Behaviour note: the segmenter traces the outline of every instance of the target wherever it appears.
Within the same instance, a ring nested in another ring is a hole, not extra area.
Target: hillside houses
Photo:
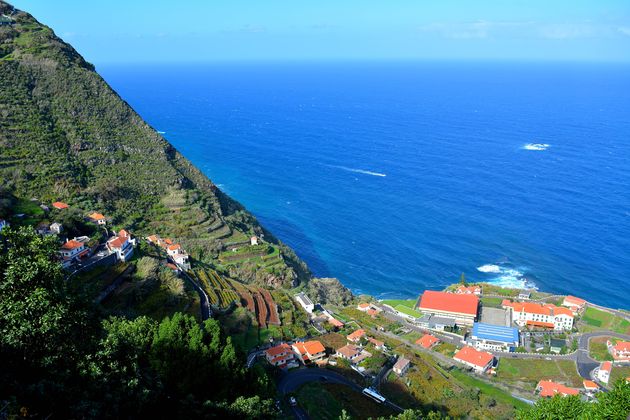
[[[607,347],[610,353],[615,360],[620,361],[630,361],[630,342],[626,341],[620,341],[615,344],[614,345],[611,341],[607,341]]]
[[[292,346],[286,343],[282,343],[278,345],[268,349],[265,352],[265,357],[268,362],[273,366],[278,367],[282,369],[292,367],[296,367],[299,365],[295,358],[295,354],[293,350]]]
[[[145,238],[149,243],[161,248],[165,250],[169,258],[173,260],[175,264],[179,267],[184,271],[187,271],[191,269],[189,258],[189,256],[180,244],[175,243],[169,238],[162,239],[160,236],[154,234],[149,236]]]
[[[502,301],[502,307],[511,311],[513,321],[520,326],[525,326],[552,329],[558,331],[565,330],[569,330],[573,327],[574,315],[570,309],[549,304],[544,304],[529,302],[513,302],[507,299]]]
[[[58,210],[63,210],[69,208],[69,206],[67,203],[59,201],[52,203],[52,207]]]
[[[465,286],[466,285],[461,285],[456,288],[454,293],[457,294],[471,294],[479,296],[482,294],[482,290],[481,286],[477,285]]]
[[[134,249],[136,242],[126,230],[121,229],[117,235],[107,241],[106,245],[109,251],[116,254],[118,260],[122,262],[126,262],[132,257]]]
[[[325,349],[321,342],[314,340],[303,342],[297,342],[292,345],[293,350],[299,357],[302,362],[306,364],[311,363],[315,363],[322,360],[325,356]]]
[[[562,384],[557,383],[549,380],[542,380],[537,383],[536,390],[542,398],[548,398],[552,397],[556,395],[566,396],[573,395],[579,395],[579,390],[577,389],[568,387]]]
[[[609,384],[608,383],[610,379],[610,375],[612,370],[612,363],[609,361],[603,361],[599,367],[595,369],[593,373],[596,379],[605,384]]]

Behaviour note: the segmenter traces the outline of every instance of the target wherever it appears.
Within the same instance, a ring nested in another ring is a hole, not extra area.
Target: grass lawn
[[[371,417],[375,418],[394,414],[391,410],[384,406],[380,405],[359,393],[350,389],[346,386],[337,384],[307,384],[300,388],[296,393],[296,398],[299,404],[309,415],[313,419],[338,419],[343,409],[353,418],[366,418]]]
[[[423,316],[420,312],[409,307],[404,305],[396,305],[395,310],[404,314],[419,318]]]
[[[415,331],[413,331],[402,336],[400,337],[409,341],[413,344],[415,344],[416,339],[417,340],[425,334]]]
[[[611,330],[619,333],[626,334],[630,333],[630,322],[624,319],[592,307],[587,307],[582,318],[582,322],[587,325],[582,328],[584,331],[603,330]]]
[[[606,341],[610,338],[608,337],[595,337],[590,340],[589,347],[589,353],[592,358],[599,361],[613,360],[612,354],[611,356],[606,345]]]
[[[444,355],[448,357],[452,357],[455,353],[457,349],[458,348],[454,345],[450,343],[446,342],[440,342],[435,347],[434,345],[433,350]]]
[[[609,384],[612,387],[618,379],[623,378],[629,378],[630,376],[630,366],[614,366],[611,373]]]
[[[494,297],[482,297],[481,300],[483,306],[488,307],[500,308],[503,299],[502,298]]]
[[[518,409],[531,407],[530,405],[520,400],[515,398],[510,394],[503,390],[469,375],[457,369],[453,369],[450,374],[463,384],[467,386],[477,388],[485,394],[490,396],[496,400],[509,404]]]
[[[497,371],[497,379],[503,381],[510,383],[524,383],[530,385],[532,390],[540,379],[548,379],[564,383],[570,386],[581,387],[582,383],[582,379],[578,373],[574,362],[569,360],[531,360],[502,358],[499,363]]]
[[[415,307],[417,299],[409,299],[407,300],[384,300],[380,303],[385,304],[395,308],[399,305],[401,305],[412,309]]]
[[[319,336],[318,339],[325,347],[330,348],[335,350],[344,346],[347,344],[347,340],[345,336],[341,334],[333,332]]]

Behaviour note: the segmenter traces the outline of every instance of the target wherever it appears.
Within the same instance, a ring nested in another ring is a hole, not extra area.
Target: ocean
[[[355,293],[368,293],[380,298],[414,298],[425,289],[439,289],[458,280],[463,272],[469,281],[484,281],[512,287],[535,287],[548,292],[577,295],[606,306],[630,308],[630,66],[622,64],[421,62],[238,63],[119,65],[96,66],[104,77],[145,119],[227,193],[245,205],[274,234],[295,249],[317,276],[337,277]]]

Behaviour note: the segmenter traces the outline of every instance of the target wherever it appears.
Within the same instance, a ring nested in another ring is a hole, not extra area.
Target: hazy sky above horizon
[[[304,1],[300,0],[182,0],[178,1],[114,0],[97,2],[73,0],[13,0],[13,5],[30,13],[75,47],[87,60],[97,64],[120,62],[185,62],[223,60],[324,60],[357,59],[536,60],[630,61],[630,0],[489,1],[347,0]]]

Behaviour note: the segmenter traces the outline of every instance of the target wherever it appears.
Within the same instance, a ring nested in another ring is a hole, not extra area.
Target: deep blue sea
[[[122,66],[98,67],[106,79],[143,117],[226,192],[244,204],[274,234],[294,248],[318,276],[336,276],[356,293],[366,292],[381,297],[413,297],[426,288],[436,289],[457,281],[463,271],[470,281],[485,281],[517,287],[527,284],[545,291],[576,294],[600,304],[630,308],[630,66],[608,64],[478,63],[356,63],[253,63]]]

